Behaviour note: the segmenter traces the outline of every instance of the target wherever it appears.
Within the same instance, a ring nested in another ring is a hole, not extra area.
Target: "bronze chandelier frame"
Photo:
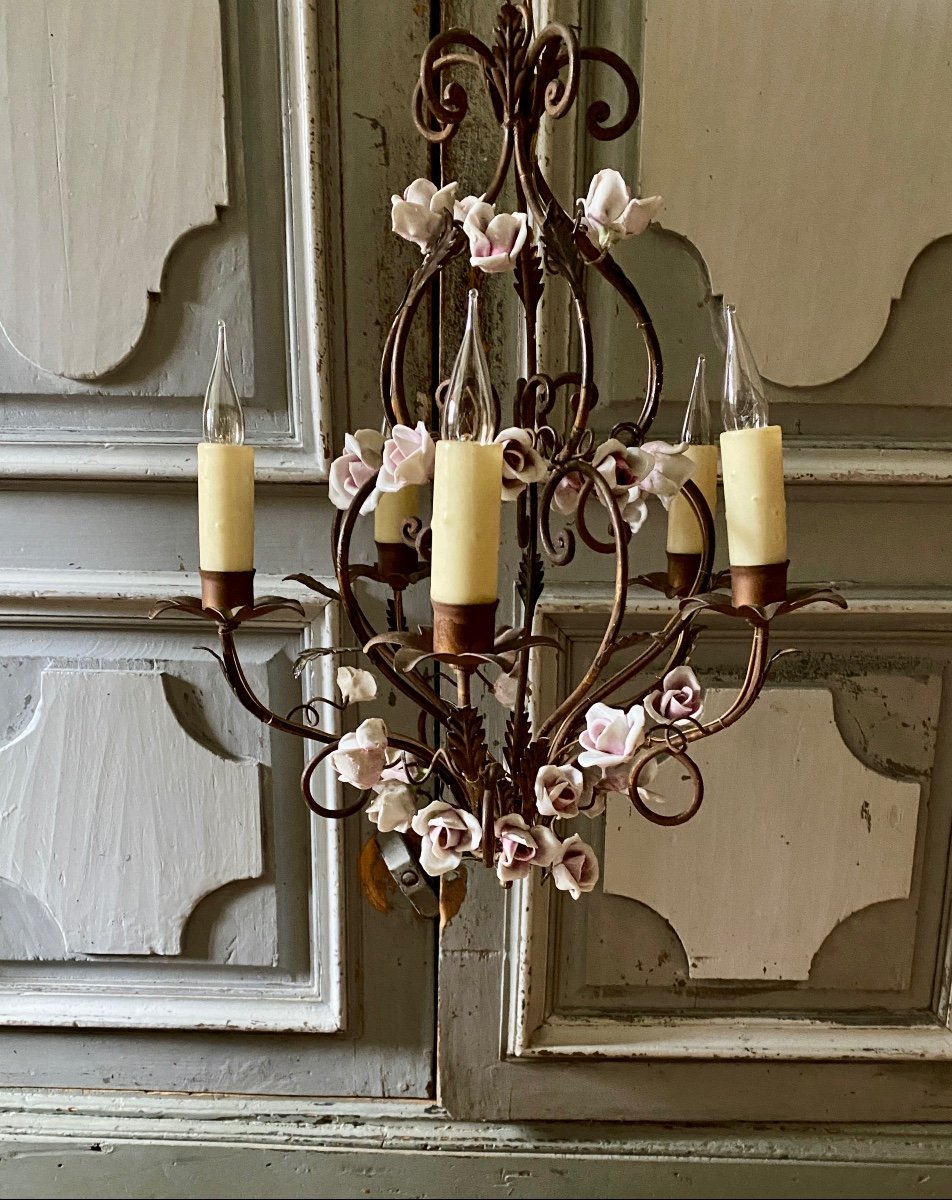
[[[306,574],[287,576],[340,603],[372,666],[420,710],[416,736],[390,734],[389,745],[416,762],[415,785],[435,776],[453,804],[473,814],[481,822],[483,862],[493,865],[494,821],[507,813],[533,814],[535,774],[544,764],[570,761],[589,706],[600,701],[634,705],[654,691],[667,671],[690,660],[701,614],[712,612],[746,623],[752,632],[747,671],[738,696],[721,717],[654,725],[631,764],[627,794],[636,811],[657,825],[676,826],[696,815],[704,795],[703,780],[689,747],[735,724],[756,701],[780,652],[769,653],[772,621],[803,606],[823,602],[846,607],[835,590],[785,590],[786,564],[713,574],[715,539],[711,512],[699,488],[689,480],[683,491],[700,526],[704,548],[697,556],[670,556],[668,573],[630,576],[629,529],[607,482],[591,463],[596,443],[588,419],[597,402],[591,322],[586,297],[586,269],[593,269],[623,300],[645,345],[645,398],[638,418],[615,425],[610,434],[629,446],[643,443],[659,408],[663,376],[660,346],[649,314],[633,282],[609,253],[600,253],[589,238],[579,214],[556,199],[540,166],[535,145],[543,117],[562,119],[577,103],[582,63],[595,61],[614,71],[626,89],[625,109],[614,121],[608,103],[596,99],[586,110],[586,131],[597,140],[617,139],[634,125],[639,107],[638,83],[630,67],[610,49],[581,46],[573,28],[554,22],[536,33],[529,3],[503,3],[498,14],[491,47],[468,29],[450,28],[429,42],[411,102],[416,128],[430,143],[446,143],[457,133],[469,110],[469,95],[455,73],[471,72],[484,90],[502,134],[498,162],[483,198],[493,203],[511,175],[518,209],[529,213],[539,246],[528,239],[518,258],[513,285],[521,303],[527,373],[515,386],[512,424],[530,429],[553,468],[544,484],[530,484],[514,503],[521,560],[516,588],[520,608],[517,628],[503,627],[486,653],[434,653],[431,630],[411,631],[404,613],[404,592],[428,577],[428,538],[419,521],[406,523],[403,546],[379,546],[377,563],[352,563],[351,549],[357,518],[376,481],[369,480],[334,522],[333,537],[337,592]],[[587,672],[534,728],[527,707],[531,655],[549,653],[556,643],[533,632],[546,571],[572,562],[578,536],[590,550],[614,557],[614,595],[600,643]],[[281,716],[256,696],[241,665],[235,635],[242,625],[284,608],[304,613],[298,602],[269,596],[249,605],[239,600],[249,581],[203,577],[203,598],[170,599],[152,613],[175,609],[217,624],[222,672],[239,701],[258,721],[321,747],[302,771],[302,796],[318,816],[341,819],[361,811],[371,792],[340,808],[324,805],[312,794],[314,772],[338,746],[339,735],[321,728],[320,696]],[[411,278],[382,350],[380,381],[383,409],[390,424],[414,425],[405,382],[405,359],[410,330],[431,283],[468,245],[461,226],[447,214],[443,230]],[[579,347],[579,370],[552,376],[539,364],[537,315],[548,275],[562,276],[570,289]],[[489,661],[516,675],[516,700],[499,758],[490,751],[482,715],[471,697],[474,674]],[[679,812],[657,811],[640,796],[639,781],[650,762],[669,755],[687,770],[693,788],[690,802]],[[679,606],[659,632],[622,634],[630,587],[641,584],[680,598]],[[582,478],[574,528],[553,529],[553,502],[559,482],[571,474]],[[387,630],[376,629],[359,594],[365,582],[389,592]],[[603,540],[592,531],[592,499],[610,517],[611,537]],[[450,673],[456,678],[452,696],[443,692]],[[434,661],[451,669],[427,675]],[[732,592],[715,590],[731,580]]]

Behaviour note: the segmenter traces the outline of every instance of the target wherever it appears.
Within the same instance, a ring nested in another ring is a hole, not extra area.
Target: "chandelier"
[[[768,648],[773,621],[808,604],[846,604],[833,590],[788,590],[781,429],[768,424],[765,391],[733,309],[726,308],[727,348],[720,443],[730,569],[714,574],[717,463],[701,358],[679,446],[647,439],[661,399],[662,361],[656,333],[637,289],[612,255],[614,244],[647,228],[661,199],[634,199],[618,171],[600,170],[583,202],[565,205],[553,194],[539,161],[537,139],[542,118],[562,119],[577,101],[582,64],[592,60],[616,72],[627,93],[626,109],[615,121],[603,100],[589,104],[586,129],[598,140],[616,139],[633,126],[639,102],[637,81],[627,64],[609,49],[581,47],[572,28],[555,22],[536,34],[529,4],[503,4],[497,14],[492,46],[466,29],[449,29],[433,39],[424,53],[412,103],[415,126],[430,143],[446,144],[467,116],[466,73],[481,84],[501,132],[498,166],[481,195],[460,198],[456,185],[417,180],[393,200],[393,229],[422,252],[383,347],[380,377],[385,428],[350,433],[330,472],[336,590],[303,573],[287,576],[340,603],[368,665],[336,670],[341,697],[315,697],[285,716],[274,712],[255,694],[241,665],[235,637],[242,626],[281,609],[303,611],[296,601],[253,594],[253,450],[243,444],[243,418],[228,366],[223,327],[206,398],[204,439],[198,458],[202,595],[160,604],[217,623],[222,671],[242,706],[270,727],[317,745],[301,776],[304,801],[320,817],[342,819],[365,809],[382,839],[400,840],[400,887],[447,874],[476,859],[494,870],[504,885],[539,871],[575,898],[596,886],[599,868],[593,849],[564,822],[602,812],[607,794],[620,793],[650,822],[673,827],[696,815],[705,791],[690,747],[736,723],[754,704],[778,655]],[[592,663],[549,711],[534,711],[530,693],[535,673],[550,670],[559,644],[537,633],[536,612],[550,573],[572,562],[580,542],[612,563],[614,595]],[[589,421],[598,399],[586,291],[595,276],[616,292],[645,346],[646,380],[642,410],[597,442]],[[432,427],[409,400],[404,358],[410,331],[434,280],[464,254],[472,267],[465,333],[450,376],[435,392]],[[702,688],[690,665],[702,615],[714,613],[749,626],[750,650],[744,682],[725,712],[704,720]],[[479,293],[511,280],[520,301],[524,362],[506,421],[492,383],[479,324]],[[556,275],[569,285],[579,369],[552,376],[538,358],[538,311],[548,281]],[[328,728],[327,709],[372,703],[380,676],[410,699],[419,714],[413,735],[396,731],[371,714],[342,735]],[[661,573],[632,575],[635,538],[654,509],[668,512],[667,570]],[[678,601],[664,627],[649,634],[625,626],[629,590],[640,584]],[[497,617],[500,532],[513,529],[520,556],[511,626]],[[657,765],[667,757],[684,768],[692,794],[678,807],[651,790]],[[338,808],[314,796],[315,773],[328,759],[351,796]],[[373,521],[375,562],[354,561],[352,549],[359,523]],[[487,743],[486,705],[510,709],[501,748]],[[432,619],[411,627],[406,599],[428,587]],[[515,211],[496,211],[500,195],[510,179]],[[370,620],[375,598],[386,600],[386,628]]]

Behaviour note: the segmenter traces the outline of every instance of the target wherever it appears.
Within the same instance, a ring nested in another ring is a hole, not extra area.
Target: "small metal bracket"
[[[379,832],[376,837],[382,858],[398,888],[408,899],[416,912],[424,918],[433,919],[439,916],[439,904],[437,896],[403,836],[395,831],[385,833]]]

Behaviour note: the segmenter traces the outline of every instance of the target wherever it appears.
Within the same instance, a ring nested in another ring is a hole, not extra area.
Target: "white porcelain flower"
[[[338,748],[331,756],[331,763],[342,781],[363,790],[370,788],[379,781],[386,762],[388,731],[385,722],[379,718],[369,718],[361,723],[355,731],[343,734],[339,742]]]
[[[381,774],[381,781],[394,780],[411,786],[415,783],[413,775],[415,769],[419,767],[418,759],[404,751],[388,751],[387,758],[387,764]]]
[[[555,508],[564,515],[571,516],[577,511],[581,490],[585,480],[579,471],[571,471],[562,477],[556,486],[553,497],[553,503]]]
[[[599,865],[594,850],[576,833],[561,843],[551,864],[551,874],[557,890],[569,892],[574,901],[583,893],[592,892],[599,878]]]
[[[606,481],[620,508],[622,517],[634,534],[639,531],[647,518],[647,507],[644,500],[641,482],[654,465],[654,459],[636,447],[627,447],[616,439],[609,439],[596,449],[593,459],[593,465]]]
[[[375,796],[366,809],[366,815],[381,832],[397,831],[403,833],[409,830],[411,821],[417,810],[415,794],[412,788],[406,784],[395,780],[385,780],[374,785]]]
[[[535,782],[536,809],[540,815],[564,818],[574,818],[591,803],[591,786],[586,780],[582,771],[575,767],[548,764],[539,769]]]
[[[458,185],[455,181],[439,189],[429,180],[420,178],[415,180],[407,187],[402,196],[392,195],[392,230],[401,237],[416,244],[424,252],[428,251],[443,228],[448,215],[454,215],[455,196]]]
[[[622,175],[615,169],[603,169],[595,174],[591,181],[587,197],[581,201],[590,238],[600,250],[607,251],[616,243],[644,232],[663,206],[662,198],[658,196],[635,200]]]
[[[348,705],[374,699],[377,694],[377,683],[373,674],[363,669],[346,666],[339,666],[336,673],[336,682],[344,704]]]
[[[702,713],[704,691],[693,670],[688,666],[680,666],[667,673],[664,677],[660,688],[649,695],[643,702],[647,716],[660,723],[678,722],[688,718],[698,719]]]
[[[645,737],[645,712],[643,706],[636,704],[627,711],[610,707],[601,702],[590,707],[586,715],[586,728],[578,739],[583,749],[577,760],[581,767],[598,767],[604,772],[631,760]]]
[[[420,862],[424,870],[432,876],[438,876],[458,867],[464,853],[475,850],[481,842],[481,830],[479,822],[472,814],[442,801],[434,801],[413,816],[411,827],[422,838]]]
[[[383,436],[379,431],[371,429],[360,429],[354,434],[346,433],[344,441],[344,453],[333,461],[330,468],[328,483],[328,493],[331,503],[340,509],[347,509],[361,487],[381,468],[384,442]],[[365,515],[376,507],[378,496],[375,488],[361,507],[361,514]]]
[[[460,200],[455,201],[453,209],[453,216],[455,221],[463,223],[474,205],[484,201],[484,194],[479,196],[469,195]]]
[[[462,226],[470,241],[471,265],[487,273],[498,273],[514,269],[517,258],[526,240],[528,232],[528,219],[526,213],[496,214],[493,205],[480,200],[470,207]]]
[[[426,425],[421,421],[413,428],[402,425],[395,425],[383,448],[382,463],[377,482],[378,489],[382,492],[395,492],[407,486],[419,486],[431,481],[434,472],[435,446]]]
[[[510,427],[501,431],[495,438],[495,442],[503,446],[502,497],[504,501],[516,500],[529,484],[542,483],[548,472],[548,463],[535,448],[531,431],[521,427]]]
[[[494,832],[499,845],[496,867],[497,876],[503,884],[527,877],[532,866],[548,866],[560,846],[559,839],[548,829],[542,826],[530,828],[520,814],[509,814],[497,819],[494,826]]]
[[[658,496],[666,509],[671,501],[695,472],[696,465],[684,452],[686,444],[674,445],[661,441],[644,442],[640,452],[651,457],[652,463],[639,484],[643,491]]]

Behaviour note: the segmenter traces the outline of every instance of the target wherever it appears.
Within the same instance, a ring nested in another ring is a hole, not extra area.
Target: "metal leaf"
[[[291,581],[299,583],[330,600],[339,601],[340,597],[337,591],[310,575],[305,573],[296,573],[284,577],[284,581]]]

